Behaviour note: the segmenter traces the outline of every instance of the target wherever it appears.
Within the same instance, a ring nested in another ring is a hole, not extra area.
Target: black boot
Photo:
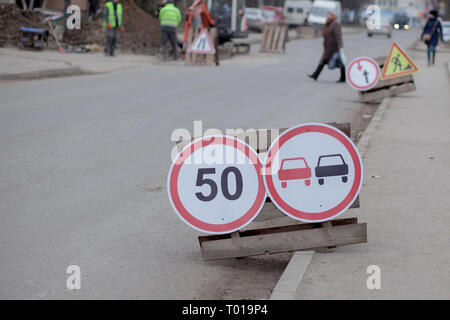
[[[341,67],[340,70],[341,70],[341,74],[340,79],[336,82],[339,83],[345,83],[346,81],[346,72],[345,67]]]
[[[324,64],[319,64],[314,72],[314,73],[308,75],[308,77],[309,77],[315,80],[316,81],[322,70],[324,66]]]

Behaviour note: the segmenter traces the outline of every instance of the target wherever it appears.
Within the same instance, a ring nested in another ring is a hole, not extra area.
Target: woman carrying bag
[[[324,26],[322,34],[324,39],[323,46],[324,44],[324,51],[320,60],[319,64],[314,72],[314,73],[307,75],[316,81],[323,68],[325,64],[328,64],[330,70],[331,69],[339,68],[341,72],[340,78],[337,82],[346,82],[345,71],[345,65],[346,61],[345,56],[343,50],[343,45],[341,27],[340,23],[338,22],[335,14],[331,12],[327,12],[327,20]]]
[[[435,9],[429,12],[429,18],[425,26],[420,39],[424,40],[427,46],[427,50],[428,66],[435,64],[436,48],[439,39],[439,33],[442,41],[443,41],[443,37],[442,26],[438,18],[438,13]]]

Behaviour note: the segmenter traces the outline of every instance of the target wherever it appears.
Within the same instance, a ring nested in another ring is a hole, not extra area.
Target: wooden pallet
[[[210,28],[208,33],[213,44],[214,44],[216,52],[215,54],[208,54],[188,53],[187,50],[195,38],[200,32],[201,29],[196,29],[190,28],[188,32],[188,37],[185,56],[184,57],[185,65],[190,66],[211,66],[214,64],[219,65],[218,37],[217,28]]]
[[[268,228],[247,230],[224,235],[202,236],[198,237],[203,258],[207,261],[223,259],[244,257],[295,251],[334,247],[344,245],[363,243],[367,242],[367,223],[358,223],[357,218],[347,218],[334,220],[322,223],[313,223],[299,224]]]
[[[357,218],[338,219],[321,223],[303,223],[288,217],[277,208],[271,201],[268,196],[261,211],[252,223],[240,231],[229,234],[200,236],[198,238],[204,260],[214,260],[293,251],[326,248],[344,245],[367,242],[367,225],[363,223],[358,223]],[[246,133],[236,134],[235,136],[250,145],[260,154],[266,153],[273,140],[288,128],[272,130],[256,130],[254,135]],[[350,123],[327,123],[342,131],[350,137]],[[179,151],[191,141],[181,141],[176,145]],[[350,208],[359,208],[359,196]]]
[[[264,52],[281,53],[285,52],[285,46],[288,39],[288,28],[287,24],[266,23],[264,26],[262,36],[262,40],[260,48],[260,52]]]
[[[384,97],[391,97],[403,93],[411,92],[416,90],[416,86],[414,80],[413,75],[409,75],[401,77],[385,80],[380,80],[378,84],[373,88],[367,91],[360,91],[359,93],[361,102],[377,103],[381,101]],[[375,59],[380,66],[381,71],[386,59],[386,57],[380,57]]]

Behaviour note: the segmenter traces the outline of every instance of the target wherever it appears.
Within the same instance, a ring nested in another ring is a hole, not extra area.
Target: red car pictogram
[[[298,158],[283,159],[281,165],[281,166],[278,172],[278,177],[281,182],[281,187],[286,188],[287,186],[287,181],[292,180],[300,180],[305,179],[305,186],[309,186],[311,182],[311,169],[308,165],[306,161],[303,157]],[[295,164],[295,167],[287,169],[286,166],[287,163]]]

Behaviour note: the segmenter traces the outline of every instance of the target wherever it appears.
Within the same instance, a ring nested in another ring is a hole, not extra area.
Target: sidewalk
[[[371,141],[364,158],[364,184],[361,194],[361,208],[347,211],[342,217],[357,216],[360,221],[368,223],[368,243],[337,248],[327,252],[315,253],[297,290],[296,299],[450,299],[450,252],[449,248],[450,212],[450,77],[447,73],[445,60],[450,60],[450,53],[438,53],[436,66],[427,67],[424,52],[410,51],[411,58],[418,64],[420,71],[414,75],[418,91],[393,98]],[[378,265],[381,270],[381,290],[369,290],[365,284],[369,276],[366,272],[369,265]]]
[[[33,79],[45,77],[60,76],[95,73],[103,73],[117,71],[124,69],[150,65],[155,63],[157,58],[154,56],[126,54],[119,54],[115,57],[105,57],[103,53],[66,53],[62,54],[58,51],[49,50],[39,51],[19,50],[15,48],[0,48],[0,80]]]
[[[135,67],[154,65],[158,63],[158,59],[156,56],[127,54],[118,53],[116,57],[106,57],[101,53],[68,53],[62,54],[54,50],[32,51],[13,48],[0,48],[0,80],[11,80],[34,79],[97,73],[103,73],[112,72]],[[244,42],[252,44],[261,43],[262,33],[251,33],[247,39],[237,39],[235,43]],[[343,34],[352,34],[362,32],[365,29],[357,28],[351,28],[343,27]],[[290,40],[296,40],[296,30],[289,30]],[[182,39],[183,33],[177,36]]]

